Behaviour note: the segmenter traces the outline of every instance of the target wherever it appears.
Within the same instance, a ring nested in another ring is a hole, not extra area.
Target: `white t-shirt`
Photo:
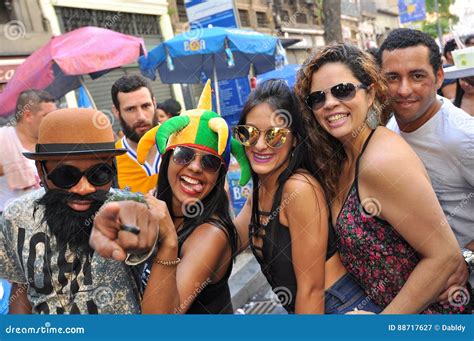
[[[474,118],[462,110],[456,107],[447,99],[438,97],[442,102],[442,106],[436,115],[415,131],[409,133],[401,132],[396,121],[393,117],[386,126],[403,137],[415,151],[424,164],[432,181],[432,185],[449,223],[461,247],[474,240]]]

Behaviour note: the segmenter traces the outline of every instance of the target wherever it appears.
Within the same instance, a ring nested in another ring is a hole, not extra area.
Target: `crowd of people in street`
[[[377,51],[366,52],[348,43],[331,43],[310,53],[298,72],[294,89],[277,78],[260,83],[250,94],[237,125],[232,127],[212,108],[210,81],[206,83],[197,108],[184,110],[174,98],[158,102],[148,81],[139,75],[126,75],[115,81],[111,88],[112,112],[119,121],[122,135],[117,138],[111,125],[96,124],[109,119],[96,109],[56,108],[55,99],[44,90],[27,89],[19,96],[15,113],[16,126],[0,127],[0,274],[3,296],[0,313],[29,314],[230,314],[234,312],[228,281],[238,254],[249,247],[272,289],[285,288],[291,298],[282,303],[288,314],[472,314],[472,295],[474,254],[474,77],[461,78],[453,82],[444,82],[443,65],[452,64],[453,43],[447,43],[442,55],[434,39],[421,31],[403,28],[392,31]],[[241,212],[233,217],[226,179],[232,156],[240,166],[240,186],[252,181],[253,187]],[[474,37],[468,37],[464,43],[474,45]]]

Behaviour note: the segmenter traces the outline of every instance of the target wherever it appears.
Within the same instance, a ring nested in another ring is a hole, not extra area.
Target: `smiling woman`
[[[232,140],[229,127],[220,116],[209,110],[210,100],[210,86],[208,82],[198,109],[184,112],[149,131],[140,141],[137,149],[139,161],[143,162],[149,149],[156,143],[162,155],[162,160],[156,198],[148,196],[147,202],[159,222],[159,234],[160,242],[153,255],[145,264],[142,274],[143,294],[142,309],[143,313],[233,313],[229,287],[227,282],[232,270],[232,260],[237,248],[237,234],[230,217],[229,202],[224,187],[231,151],[238,157],[244,170],[248,167],[242,148],[239,144]],[[245,184],[249,177],[244,173],[241,183]]]
[[[277,80],[268,80],[260,85],[253,91],[244,107],[239,124],[234,130],[234,134],[245,148],[246,154],[250,161],[254,186],[252,198],[248,199],[243,209],[235,221],[241,242],[240,249],[246,248],[249,244],[275,294],[280,295],[284,293],[285,298],[281,303],[289,313],[305,314],[312,313],[340,314],[364,307],[366,311],[379,312],[380,308],[371,301],[342,264],[337,251],[334,231],[331,225],[325,194],[318,180],[319,176],[306,145],[307,135],[296,97],[284,82]]]
[[[303,113],[308,123],[309,145],[321,178],[321,184],[328,194],[331,222],[335,229],[342,262],[375,303],[384,309],[382,313],[461,313],[467,308],[460,304],[441,304],[435,302],[440,292],[447,289],[448,278],[462,262],[454,236],[432,188],[425,168],[412,149],[398,136],[379,124],[386,124],[387,117],[381,114],[381,104],[386,96],[387,85],[379,70],[370,56],[353,46],[346,44],[336,44],[327,46],[310,56],[300,69],[296,86],[298,97],[304,104]],[[434,85],[420,76],[421,81]],[[408,103],[396,104],[410,107]],[[411,63],[416,58],[407,58]],[[405,67],[398,62],[397,67]]]

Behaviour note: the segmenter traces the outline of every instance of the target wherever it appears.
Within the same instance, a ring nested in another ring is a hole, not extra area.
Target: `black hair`
[[[162,103],[158,103],[157,105],[157,109],[160,109],[164,111],[168,116],[173,117],[179,115],[182,109],[180,103],[174,99],[170,98],[171,99],[168,99]]]
[[[144,77],[137,75],[125,75],[118,79],[112,86],[111,91],[111,95],[113,104],[118,111],[120,111],[120,104],[118,98],[118,92],[126,93],[133,92],[143,87],[148,88],[152,100],[154,97],[153,91],[150,84]]]
[[[189,207],[189,215],[194,217],[187,217],[185,214],[183,226],[178,235],[178,240],[182,242],[199,226],[205,223],[209,223],[221,229],[226,233],[231,249],[234,258],[237,253],[237,246],[238,234],[230,215],[230,206],[228,197],[224,187],[227,171],[225,167],[221,167],[215,186],[205,198],[199,204]],[[157,198],[165,202],[170,212],[171,218],[175,218],[172,208],[172,202],[173,194],[169,183],[168,174],[168,169],[173,151],[169,150],[162,156],[157,187]]]
[[[457,45],[455,40],[454,39],[450,39],[452,40],[447,41],[444,47],[443,54],[447,59],[447,54],[452,52],[453,51],[457,49]]]
[[[472,35],[469,35],[466,37],[464,42],[466,46],[468,45],[471,40],[474,40],[474,34],[470,34]]]
[[[20,121],[25,110],[36,112],[35,111],[39,110],[38,105],[42,103],[55,103],[55,98],[45,90],[28,89],[21,92],[18,97],[16,105],[16,115],[17,121]]]
[[[464,91],[460,84],[460,80],[458,79],[456,79],[456,88],[455,97],[453,101],[453,103],[456,107],[461,108],[462,100],[465,92]]]
[[[375,61],[377,57],[379,52],[379,49],[374,47],[373,47],[366,49],[366,52],[373,56],[373,57]]]
[[[378,65],[382,65],[382,55],[384,50],[390,51],[417,46],[426,46],[429,50],[429,59],[435,75],[435,77],[442,64],[440,50],[438,45],[432,37],[425,33],[417,30],[405,28],[399,28],[391,31],[381,46],[377,58]]]
[[[276,124],[279,123],[279,118],[286,123],[285,127],[289,128],[296,141],[296,145],[290,153],[288,166],[284,168],[277,181],[278,190],[273,198],[272,211],[273,213],[280,204],[280,194],[284,184],[292,175],[297,174],[299,170],[305,170],[321,182],[314,162],[309,152],[307,144],[307,132],[299,104],[298,100],[293,90],[289,88],[285,81],[276,79],[270,79],[260,84],[250,94],[245,104],[238,124],[242,125],[246,124],[246,119],[249,113],[259,104],[266,103],[274,110]],[[252,209],[252,224],[259,224],[257,209],[258,205],[259,179],[257,174],[251,170],[253,184]],[[275,224],[277,220],[273,219],[269,224]]]
[[[295,95],[293,90],[289,88],[285,81],[277,79],[271,79],[264,82],[251,92],[245,104],[240,118],[238,124],[241,125],[245,124],[246,118],[250,111],[258,105],[266,102],[275,112],[275,124],[280,122],[285,123],[285,127],[291,130],[293,136],[296,140],[296,145],[292,152],[292,157],[288,166],[280,176],[286,180],[299,168],[304,168],[312,171],[313,163],[305,151],[307,137],[302,115],[299,107],[299,103]]]

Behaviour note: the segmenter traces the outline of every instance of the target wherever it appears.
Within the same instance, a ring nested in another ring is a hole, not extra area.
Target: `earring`
[[[296,150],[296,146],[294,146],[291,151],[291,158],[294,158],[295,156]]]
[[[371,107],[367,114],[366,121],[366,123],[369,127],[370,128],[374,130],[375,129],[379,126],[380,123],[379,118],[379,114],[372,108]]]

